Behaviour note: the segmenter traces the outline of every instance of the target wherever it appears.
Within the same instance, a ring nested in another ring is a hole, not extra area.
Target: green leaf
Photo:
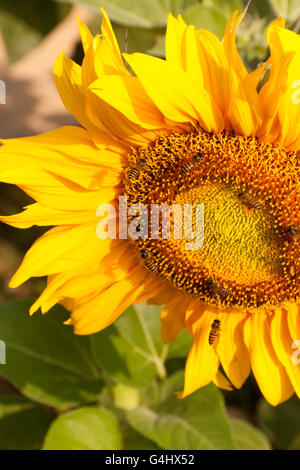
[[[50,32],[56,25],[59,21],[65,17],[69,10],[69,6],[62,4],[56,4],[51,0],[43,0],[43,8],[40,8],[40,0],[32,0],[13,2],[10,0],[1,0],[0,13],[0,26],[6,45],[8,55],[11,61],[17,60],[30,51],[34,47],[38,45],[46,34]]]
[[[300,9],[299,0],[269,0],[269,2],[273,10],[276,17],[282,17],[286,18],[286,20],[292,23],[298,21],[300,17]]]
[[[123,430],[123,450],[155,450],[159,449],[159,447],[155,445],[155,443],[145,438],[144,436],[137,432],[129,426],[127,425]]]
[[[0,394],[0,450],[36,450],[41,448],[44,436],[51,422],[49,413],[39,405],[29,401],[22,397],[13,395],[6,396]]]
[[[126,2],[123,0],[101,0],[100,5],[98,0],[80,0],[80,2],[73,0],[67,0],[72,3],[79,3],[94,8],[98,9],[99,5],[104,8],[110,19],[112,21],[125,26],[143,28],[160,28],[165,26],[167,21],[168,13],[171,12],[176,15],[185,11],[185,9],[196,2],[196,0],[127,0]]]
[[[181,357],[186,358],[192,345],[193,338],[192,337],[186,330],[182,330],[177,337],[173,342],[169,344],[168,355],[168,359]]]
[[[297,397],[293,397],[286,402],[275,407],[271,406],[266,401],[261,400],[258,407],[258,418],[260,426],[275,446],[276,448],[285,449],[291,448],[295,449],[297,444],[299,445],[298,450],[300,450],[300,429],[299,425],[300,421],[300,401]]]
[[[0,366],[0,374],[9,381],[27,397],[41,403],[64,408],[95,400],[101,390],[102,383],[99,379],[99,373],[91,357],[88,338],[73,335],[72,327],[61,324],[66,318],[66,311],[61,307],[57,306],[44,316],[38,313],[30,318],[28,311],[32,301],[13,301],[0,305],[0,339],[6,343],[6,364]]]
[[[171,12],[175,17],[179,14],[183,14],[185,10],[195,3],[199,0],[160,0],[163,4],[165,9],[167,12]]]
[[[219,38],[223,38],[226,25],[227,17],[218,9],[213,6],[207,6],[203,4],[195,4],[185,11],[183,18],[186,23],[195,25],[198,28],[207,29],[216,34]]]
[[[211,385],[205,387],[182,400],[178,399],[173,392],[182,389],[183,376],[181,372],[170,377],[162,386],[160,394],[161,402],[154,408],[141,407],[128,411],[126,415],[129,423],[135,430],[154,442],[163,449],[182,450],[201,450],[234,449],[234,444],[231,429],[225,411],[221,392],[215,387]]]
[[[165,36],[162,36],[158,37],[155,43],[151,48],[147,50],[147,54],[162,58],[166,57],[165,56]]]
[[[130,308],[110,327],[101,332],[91,336],[92,348],[96,363],[113,379],[134,387],[145,387],[151,383],[157,374],[162,376],[165,374],[164,363],[167,347],[163,345],[160,330],[160,307],[147,306],[146,304],[141,304]]]
[[[201,3],[197,3],[186,9],[183,15],[184,20],[189,24],[192,24],[199,28],[207,29],[215,34],[220,38],[223,38],[225,30],[226,24],[233,12],[237,10],[241,13],[245,9],[241,0],[227,0],[225,3],[224,0],[205,0]]]
[[[127,48],[127,53],[140,52],[144,52],[152,48],[155,44],[157,35],[157,31],[148,29],[134,28],[125,28],[127,27],[121,25],[113,24],[113,29],[115,34],[121,51],[125,52]],[[125,45],[125,38],[127,34],[127,45]],[[128,30],[126,34],[126,29]]]
[[[122,437],[118,421],[114,414],[106,409],[93,406],[94,407],[83,407],[59,416],[52,424],[46,436],[45,441],[43,446],[43,450],[118,450],[122,449]]]
[[[270,444],[268,440],[264,434],[259,430],[247,423],[241,420],[235,419],[231,419],[230,423],[236,450],[270,450],[271,448]]]
[[[203,3],[206,6],[212,7],[219,10],[221,12],[226,16],[229,18],[236,10],[240,13],[244,10],[244,5],[242,0],[226,0],[226,2],[223,1],[225,0],[204,0]]]
[[[108,15],[111,21],[127,26],[134,27],[149,28],[165,26],[167,13],[163,4],[158,0],[151,0],[151,2],[143,0],[127,0],[125,3],[124,0],[101,0],[100,4],[98,0],[82,0],[79,2],[75,0],[67,0],[72,3],[79,3],[88,7],[91,7],[99,12],[99,6],[103,7]]]
[[[129,387],[121,383],[118,383],[111,389],[114,405],[116,407],[123,410],[127,410],[132,409],[138,406],[140,400],[140,396],[139,392],[137,388]]]

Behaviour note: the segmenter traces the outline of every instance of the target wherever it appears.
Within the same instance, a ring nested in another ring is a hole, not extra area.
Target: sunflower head
[[[93,37],[85,24],[79,24],[85,54],[81,67],[61,52],[53,69],[56,85],[65,106],[78,120],[80,127],[66,127],[38,136],[2,141],[0,181],[18,185],[37,201],[20,214],[1,218],[5,222],[23,229],[34,224],[55,226],[34,243],[11,282],[13,288],[32,276],[48,276],[47,287],[31,309],[31,314],[40,307],[44,313],[59,301],[72,313],[69,321],[77,334],[91,334],[108,326],[131,304],[145,301],[164,304],[161,317],[163,339],[170,343],[184,327],[193,337],[193,344],[187,360],[183,397],[212,381],[222,388],[241,387],[252,369],[263,394],[274,405],[288,399],[294,391],[300,396],[300,366],[291,361],[293,342],[300,337],[300,320],[298,309],[300,286],[300,211],[299,163],[300,159],[300,84],[299,79],[300,37],[285,28],[284,19],[275,20],[268,29],[270,59],[250,74],[240,59],[235,42],[236,29],[243,16],[233,15],[227,25],[223,42],[208,31],[186,25],[181,16],[169,16],[166,39],[166,60],[143,54],[121,54],[107,15],[103,12],[101,33]],[[100,214],[113,229],[115,236],[100,240],[97,236]],[[269,78],[261,87],[261,78],[268,67]],[[98,209],[103,203],[109,214],[108,218]],[[227,377],[219,371],[220,364]]]

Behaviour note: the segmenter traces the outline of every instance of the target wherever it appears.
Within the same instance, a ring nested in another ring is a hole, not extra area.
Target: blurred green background
[[[6,364],[0,364],[0,449],[293,449],[300,449],[300,401],[295,397],[275,408],[265,402],[253,378],[249,378],[241,390],[223,392],[211,385],[182,400],[178,400],[174,393],[182,388],[184,364],[191,342],[189,335],[183,332],[171,346],[163,346],[160,335],[160,308],[143,305],[130,308],[113,326],[91,337],[75,337],[71,328],[61,325],[67,314],[60,306],[43,318],[38,312],[32,319],[28,315],[29,299],[39,295],[45,284],[45,280],[34,280],[17,289],[11,290],[6,285],[29,246],[44,231],[36,227],[22,231],[1,224],[0,232],[0,339],[6,342]],[[168,12],[181,13],[186,22],[210,30],[222,39],[226,23],[234,10],[242,11],[247,2],[240,0],[85,0],[64,2],[51,0],[0,0],[0,78],[7,83],[7,105],[0,105],[1,137],[17,137],[47,131],[64,124],[75,124],[74,120],[63,108],[54,87],[51,70],[54,59],[63,48],[80,64],[83,56],[77,28],[77,16],[88,22],[93,34],[99,31],[101,17],[98,7],[103,6],[110,17],[122,51],[137,51],[164,57],[164,37]],[[253,70],[267,59],[266,28],[275,17],[284,16],[290,29],[300,32],[300,2],[296,0],[253,0],[246,16],[238,30],[237,42],[240,53],[248,69]],[[14,186],[0,185],[0,214],[17,213],[30,199]]]

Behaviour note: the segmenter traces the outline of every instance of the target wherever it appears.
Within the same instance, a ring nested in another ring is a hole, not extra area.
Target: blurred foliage
[[[10,61],[14,61],[20,58],[27,53],[31,49],[39,44],[42,38],[52,30],[66,15],[69,11],[70,7],[67,3],[56,3],[51,0],[43,0],[41,6],[41,0],[14,1],[8,0],[0,0],[0,28],[4,38],[8,54]]]
[[[113,23],[122,51],[124,48],[125,27],[128,29],[128,52],[145,52],[162,57],[164,56],[164,43],[165,29],[169,11],[174,15],[182,14],[184,20],[189,24],[193,24],[198,28],[208,29],[222,39],[224,34],[226,23],[233,12],[237,10],[241,13],[247,5],[248,0],[134,0],[127,1],[121,0],[102,0],[99,4],[99,0],[66,0],[70,3],[77,3],[84,4],[93,11],[99,11],[99,6],[104,7]],[[285,17],[289,28],[297,32],[300,30],[300,5],[298,0],[252,0],[247,13],[237,31],[237,44],[241,55],[249,70],[255,69],[259,63],[265,60],[268,54],[268,48],[266,40],[267,28],[271,21],[280,16]],[[97,28],[99,32],[99,21]]]
[[[253,377],[248,379],[240,391],[222,392],[211,384],[181,401],[174,394],[182,389],[184,363],[191,344],[191,337],[184,331],[169,347],[162,344],[160,329],[160,308],[143,305],[130,307],[110,328],[89,337],[74,336],[70,326],[62,325],[68,314],[62,307],[56,307],[44,317],[38,314],[31,318],[27,313],[31,302],[14,300],[0,305],[0,339],[6,342],[6,364],[0,364],[0,449],[154,449],[300,449],[300,401],[295,397],[274,409],[263,400]],[[58,1],[50,0],[0,0],[0,25],[10,63],[17,61],[39,44],[68,13],[72,4],[84,5],[95,13],[89,25],[93,33],[99,32],[101,16],[97,6],[104,7],[113,23],[121,50],[144,52],[163,57],[166,22],[170,10],[175,15],[181,14],[187,23],[211,30],[222,40],[228,18],[236,9],[242,12],[247,0],[79,0]],[[242,57],[250,71],[267,58],[266,28],[277,16],[285,16],[288,26],[296,32],[300,32],[300,5],[298,0],[253,0],[237,32],[237,44]],[[11,254],[11,260],[5,259],[14,266],[39,232],[35,228],[27,231],[2,228],[2,238],[7,238],[4,249]],[[15,188],[5,189],[1,185],[1,213],[12,213],[30,201]],[[33,281],[34,289],[18,292],[24,297],[41,290],[43,281]],[[13,296],[1,285],[1,301]],[[82,58],[82,50],[79,44],[74,57],[79,63]],[[0,271],[1,281],[7,283],[7,273]]]
[[[231,419],[231,429],[235,443],[235,448],[238,450],[271,450],[270,444],[268,440],[264,434],[257,429],[241,420],[235,419]]]
[[[122,436],[120,426],[116,417],[109,411],[100,407],[92,406],[87,407],[83,407],[60,416],[52,423],[46,436],[43,448],[45,450],[94,450],[123,449]]]
[[[0,450],[36,450],[40,449],[43,443],[43,437],[50,425],[51,421],[51,415],[44,407],[27,400],[21,396],[11,395],[0,395]]]
[[[168,375],[166,365],[170,359],[179,358],[185,354],[190,338],[180,338],[170,347],[162,345],[160,333],[160,307],[150,307],[145,304],[130,307],[113,327],[88,337],[73,336],[71,326],[62,325],[68,313],[61,307],[55,307],[43,319],[39,313],[32,317],[28,316],[29,301],[12,301],[0,305],[0,324],[1,338],[6,344],[6,364],[0,365],[0,375],[11,383],[18,394],[9,395],[0,393],[0,448],[53,449],[184,449],[269,449],[270,445],[266,436],[250,423],[232,417],[227,414],[222,392],[211,384],[180,401],[175,394],[182,389],[184,373],[180,362],[176,371]]]
[[[66,312],[60,307],[54,308],[51,315],[44,318],[39,314],[31,318],[23,313],[29,309],[30,301],[16,301],[11,304],[4,303],[0,307],[0,323],[1,339],[7,344],[7,364],[1,368],[1,375],[11,382],[25,396],[37,402],[60,408],[68,408],[87,401],[96,399],[102,384],[99,373],[89,354],[90,345],[88,338],[74,336],[71,328],[62,328],[61,324],[66,318]]]
[[[287,402],[280,405],[275,408],[266,403],[265,401],[261,400],[258,407],[258,421],[261,427],[269,438],[278,449],[300,450],[300,402],[298,398],[294,397]]]

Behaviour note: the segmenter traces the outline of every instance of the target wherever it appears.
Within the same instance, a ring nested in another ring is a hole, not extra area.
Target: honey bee
[[[142,167],[146,164],[146,160],[142,158],[140,158],[138,162],[137,161],[137,165],[140,167]]]
[[[298,241],[300,238],[300,231],[299,227],[293,226],[295,225],[290,225],[284,229],[284,238],[289,242]]]
[[[211,294],[211,295],[219,297],[221,300],[229,294],[229,290],[220,285],[219,283],[212,279],[208,282],[208,284],[209,290]]]
[[[152,260],[150,258],[146,258],[144,261],[144,263],[148,270],[149,269],[152,273],[156,272],[156,267]]]
[[[195,165],[201,161],[203,157],[203,155],[199,152],[193,156],[191,160],[185,163],[181,169],[182,174],[186,174],[194,169]]]
[[[140,173],[139,169],[135,167],[134,167],[130,169],[129,170],[127,174],[127,175],[129,179],[137,179],[139,177]]]
[[[149,254],[147,250],[146,249],[142,249],[140,253],[141,254],[141,258],[144,260],[144,264],[146,268],[150,270],[152,273],[156,272],[156,267],[153,261],[149,256]]]
[[[192,161],[190,161],[186,162],[182,167],[181,170],[182,174],[186,174],[191,171],[194,167],[194,165]]]
[[[221,329],[221,320],[217,319],[215,319],[212,324],[211,327],[208,340],[209,344],[210,345],[212,346]]]
[[[249,212],[250,211],[253,209],[257,209],[255,210],[261,209],[261,204],[252,196],[245,192],[242,192],[238,194],[238,197],[243,206],[245,206]]]
[[[199,152],[193,156],[193,160],[194,164],[200,163],[200,162],[204,157],[204,155],[200,152]]]
[[[143,259],[146,259],[148,257],[148,253],[146,249],[142,249],[140,253],[141,254],[141,258]]]
[[[291,265],[287,267],[287,274],[289,278],[291,281],[295,281],[297,276],[296,273],[296,269],[294,265]]]

